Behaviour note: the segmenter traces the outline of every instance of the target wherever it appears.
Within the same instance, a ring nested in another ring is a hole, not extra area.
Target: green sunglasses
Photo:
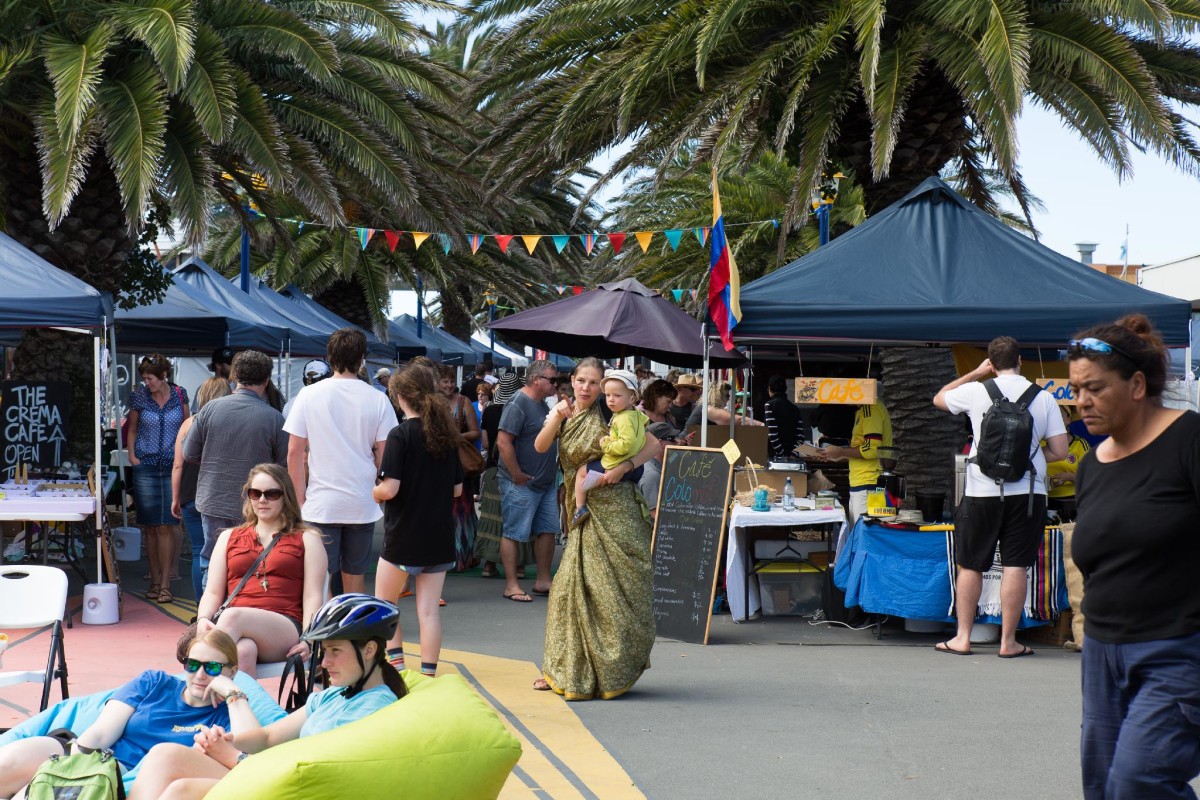
[[[233,665],[214,661],[202,662],[196,659],[188,658],[183,662],[184,670],[189,673],[194,673],[198,671],[203,667],[206,675],[213,677],[220,675],[223,669]]]

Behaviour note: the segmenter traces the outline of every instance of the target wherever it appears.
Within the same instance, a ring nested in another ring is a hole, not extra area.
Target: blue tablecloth
[[[891,529],[860,519],[848,534],[835,566],[834,582],[845,594],[845,607],[860,606],[864,611],[912,619],[954,621],[948,614],[952,597],[948,567],[946,531],[914,531]],[[1064,578],[1060,575],[1059,608],[1068,608]],[[1023,616],[1021,627],[1045,624]],[[999,617],[979,617],[977,621],[999,623]]]

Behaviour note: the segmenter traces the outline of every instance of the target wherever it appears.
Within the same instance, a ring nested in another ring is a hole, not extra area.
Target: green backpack
[[[125,794],[118,763],[109,750],[96,750],[89,753],[78,753],[66,756],[55,755],[41,765],[35,774],[26,791],[26,800],[125,800]]]

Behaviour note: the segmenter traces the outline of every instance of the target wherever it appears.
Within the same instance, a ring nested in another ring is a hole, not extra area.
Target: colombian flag
[[[717,183],[717,173],[714,165],[712,175],[713,197],[713,225],[710,237],[710,274],[708,300],[709,314],[714,321],[726,350],[733,350],[732,331],[742,317],[740,306],[740,281],[737,266],[727,241]]]

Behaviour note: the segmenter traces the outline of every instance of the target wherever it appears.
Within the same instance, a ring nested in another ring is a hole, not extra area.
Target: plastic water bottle
[[[786,511],[791,511],[795,509],[795,499],[794,488],[790,477],[787,477],[782,493],[782,509]]]

